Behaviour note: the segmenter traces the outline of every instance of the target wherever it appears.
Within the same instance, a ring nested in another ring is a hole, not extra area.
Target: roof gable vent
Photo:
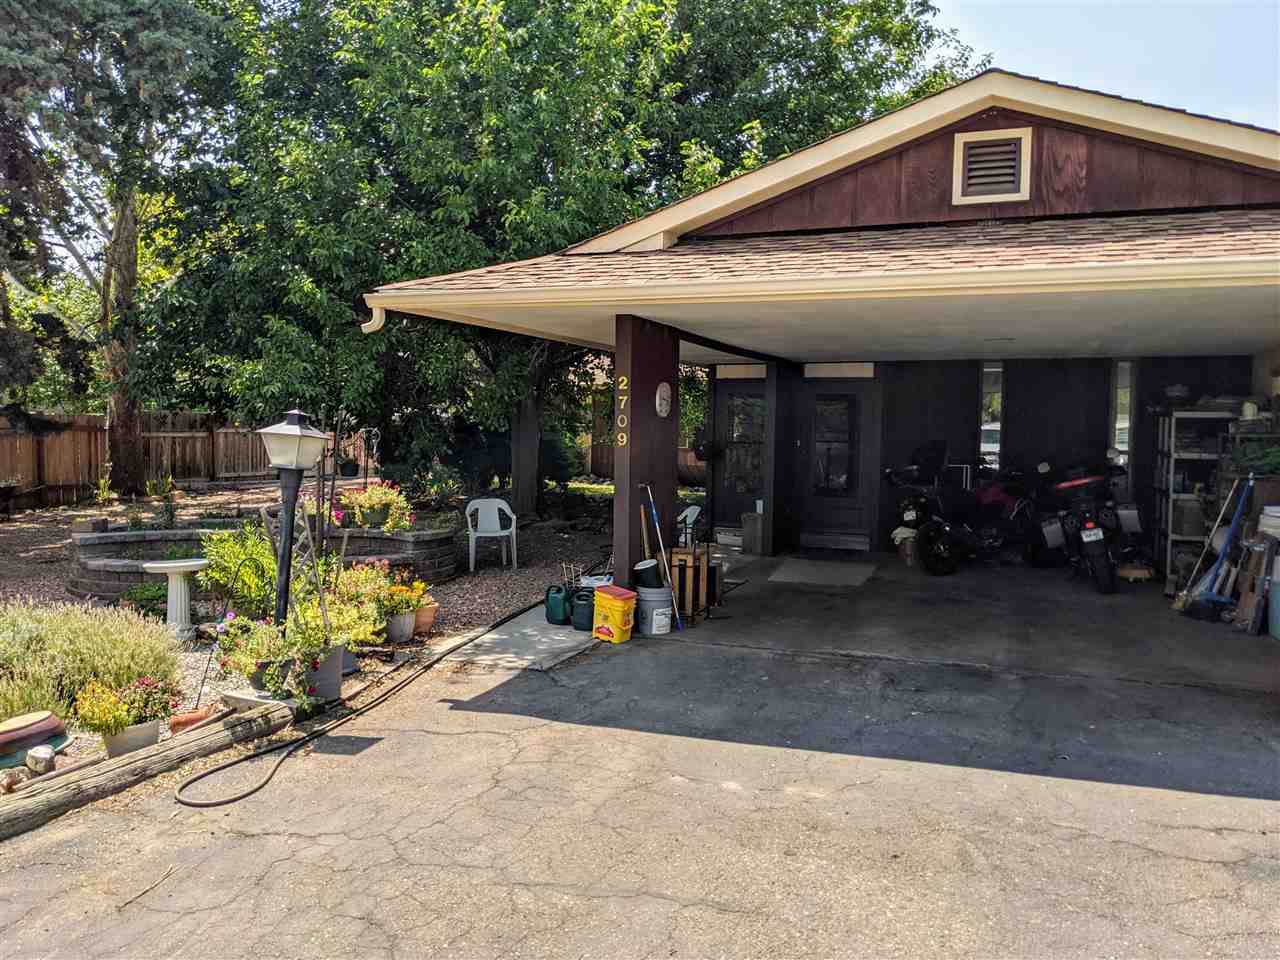
[[[1019,182],[1020,140],[1010,140],[975,142],[964,145],[964,195],[985,195],[1015,192]]]
[[[955,165],[952,204],[1024,201],[1030,197],[1030,128],[958,133],[955,138]]]

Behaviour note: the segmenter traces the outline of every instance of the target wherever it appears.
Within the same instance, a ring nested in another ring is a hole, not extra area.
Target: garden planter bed
[[[162,530],[129,530],[121,524],[104,533],[72,534],[73,565],[66,589],[75,597],[114,602],[131,586],[144,582],[166,583],[162,574],[147,574],[142,570],[144,562],[174,558],[175,554],[199,556],[202,536],[235,524],[228,522],[193,528]],[[348,535],[346,557],[347,564],[372,560],[387,560],[392,566],[412,569],[415,576],[433,584],[450,580],[458,573],[454,529],[418,530],[390,533],[374,529],[353,528],[346,530],[330,528],[328,540],[332,549],[339,548],[344,533]],[[206,595],[196,592],[195,599],[207,599]]]

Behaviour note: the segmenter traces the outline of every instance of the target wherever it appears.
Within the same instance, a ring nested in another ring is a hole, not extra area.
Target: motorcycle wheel
[[[1117,584],[1116,569],[1110,558],[1104,555],[1090,558],[1088,564],[1096,589],[1103,594],[1115,593]]]
[[[1048,566],[1050,562],[1049,551],[1040,525],[1033,519],[1027,517],[1023,519],[1021,532],[1023,561],[1027,566],[1036,567]]]
[[[935,521],[927,523],[917,532],[916,543],[922,567],[931,575],[940,576],[952,574],[957,570],[959,562],[955,541],[941,524]]]

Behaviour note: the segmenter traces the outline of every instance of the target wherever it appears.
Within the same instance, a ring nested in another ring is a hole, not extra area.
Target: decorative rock
[[[10,794],[35,775],[31,771],[25,768],[11,768],[0,772],[0,794]]]
[[[29,769],[38,775],[50,772],[55,768],[55,754],[52,747],[42,744],[31,748],[27,751],[25,763]]]
[[[74,521],[71,528],[73,533],[103,533],[108,530],[109,522],[107,518],[86,518]]]

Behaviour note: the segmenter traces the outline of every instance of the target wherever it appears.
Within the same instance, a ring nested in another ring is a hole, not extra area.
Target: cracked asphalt
[[[266,790],[234,806],[198,811],[173,804],[170,784],[151,783],[0,845],[0,941],[4,957],[593,957],[818,956],[1185,957],[1280,956],[1280,707],[1273,697],[1127,683],[1080,682],[881,662],[786,657],[675,640],[638,640],[579,658],[549,674],[433,673],[286,766]],[[257,765],[201,785],[204,795],[227,793],[260,775]]]

